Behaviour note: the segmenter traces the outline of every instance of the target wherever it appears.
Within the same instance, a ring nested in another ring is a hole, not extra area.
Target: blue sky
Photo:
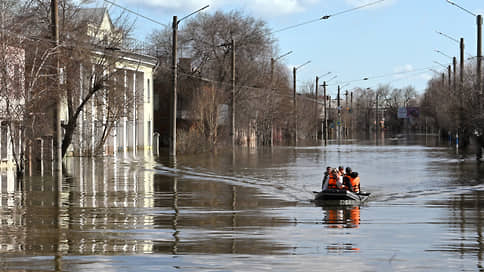
[[[429,79],[434,73],[426,68],[432,68],[440,72],[445,69],[434,62],[446,65],[451,64],[451,59],[433,51],[438,50],[448,55],[459,57],[459,44],[435,32],[439,31],[458,39],[462,37],[465,41],[466,57],[476,55],[477,31],[476,18],[443,0],[386,0],[379,4],[285,31],[275,33],[281,54],[290,51],[294,52],[283,60],[291,69],[309,60],[312,62],[298,70],[298,82],[299,86],[328,72],[338,77],[331,81],[330,94],[336,92],[336,85],[353,81],[345,89],[376,87],[380,84],[389,84],[394,87],[414,86],[418,92],[423,92]],[[375,1],[376,0],[248,0],[242,1],[226,0],[111,0],[118,4],[161,22],[170,24],[173,14],[182,17],[208,4],[211,6],[203,12],[213,13],[217,10],[241,10],[246,14],[266,21],[272,30],[277,30],[326,15],[333,14]],[[162,27],[139,17],[136,22],[135,34],[140,41],[153,30]],[[454,2],[476,14],[484,14],[484,0],[454,0]],[[354,81],[366,77],[370,79],[366,81]],[[103,0],[97,0],[97,5],[103,5]],[[394,75],[400,71],[409,73]],[[120,8],[112,7],[113,11]]]

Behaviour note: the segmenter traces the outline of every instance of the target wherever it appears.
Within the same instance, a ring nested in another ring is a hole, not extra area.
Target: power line
[[[160,25],[166,27],[168,27],[168,25],[160,22],[148,17],[134,11],[108,0],[104,0],[104,1],[124,10],[131,13],[143,18],[152,22]]]
[[[290,26],[271,32],[271,34],[277,33],[304,25],[316,22],[321,20],[325,20],[335,16],[341,15],[349,12],[364,8],[370,6],[386,1],[387,0],[381,0],[373,2],[363,5],[349,9],[338,12],[331,15],[327,15],[314,19],[300,23]]]

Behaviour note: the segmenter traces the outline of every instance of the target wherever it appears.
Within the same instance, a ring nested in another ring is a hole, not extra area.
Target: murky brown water
[[[1,180],[0,223],[0,271],[325,271],[475,271],[481,269],[483,259],[484,187],[483,182],[484,164],[479,165],[470,157],[464,161],[456,159],[455,152],[444,147],[439,147],[434,137],[409,139],[333,144],[327,147],[279,147],[272,149],[238,149],[234,155],[226,153],[179,157],[175,163],[164,159],[138,161],[105,159],[99,160],[72,158],[66,164],[69,176],[63,180],[61,193],[55,178],[48,176],[35,176],[18,182],[4,175]],[[310,202],[314,191],[319,189],[323,170],[326,165],[350,166],[361,174],[363,190],[374,193],[364,206],[319,207]]]

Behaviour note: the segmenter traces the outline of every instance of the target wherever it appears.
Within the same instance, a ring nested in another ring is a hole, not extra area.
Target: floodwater
[[[34,176],[18,182],[5,175],[1,178],[0,225],[0,271],[330,271],[477,271],[483,269],[484,187],[483,183],[484,163],[479,164],[470,156],[463,160],[456,156],[454,149],[440,143],[432,136],[372,141],[351,141],[327,146],[279,147],[272,149],[258,149],[238,148],[234,154],[225,153],[178,157],[176,162],[160,159],[111,159],[100,160],[69,158],[66,164],[67,174],[60,187],[56,178],[49,176]],[[313,191],[320,190],[322,173],[326,165],[351,167],[360,174],[363,190],[373,193],[367,203],[360,206],[342,206],[320,207],[311,202]]]

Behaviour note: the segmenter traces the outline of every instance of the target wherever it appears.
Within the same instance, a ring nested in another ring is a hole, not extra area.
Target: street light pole
[[[324,100],[324,138],[324,142],[325,146],[327,145],[328,135],[328,119],[327,102],[326,86],[327,87],[326,81],[323,82]]]
[[[315,97],[315,113],[316,127],[315,131],[316,131],[315,136],[316,142],[318,139],[319,124],[318,119],[319,121],[318,114],[318,92],[319,82],[319,78],[320,77],[316,76]]]
[[[271,97],[270,101],[271,111],[271,128],[270,135],[271,147],[273,146],[274,142],[274,117],[273,119],[274,113],[274,103],[273,94],[275,90],[274,89],[274,76],[275,62],[284,57],[292,53],[294,51],[290,51],[276,58],[271,58],[271,69],[270,88],[270,97]]]
[[[460,38],[460,80],[461,88],[463,87],[464,77],[464,42],[464,38]]]
[[[297,116],[297,107],[296,80],[296,71],[300,68],[310,63],[312,61],[308,61],[303,64],[297,67],[293,67],[293,110],[294,130],[294,142],[296,146],[297,144],[297,132],[298,128],[297,121],[298,121]]]
[[[235,129],[235,106],[236,108],[235,101],[236,90],[235,71],[235,42],[232,38],[231,42],[232,58],[232,76],[231,80],[232,86],[232,94],[231,105],[232,103],[231,110],[231,130],[232,148],[236,147],[235,146],[235,136],[236,138]]]
[[[456,70],[457,62],[456,57],[453,57],[453,84],[454,94],[455,94],[457,90],[456,89]]]
[[[177,16],[173,16],[172,31],[173,31],[172,44],[173,42],[172,49],[172,91],[170,97],[170,125],[169,146],[169,156],[176,156],[176,135],[177,102],[177,41],[178,21]]]
[[[478,15],[477,18],[477,73],[477,88],[479,93],[479,97],[480,113],[482,112],[483,104],[483,92],[481,86],[481,72],[482,52],[482,24],[483,22],[482,15]]]
[[[172,30],[173,34],[172,41],[172,90],[170,96],[170,120],[169,143],[169,156],[176,156],[176,133],[177,103],[177,38],[178,26],[181,21],[209,7],[209,5],[207,5],[202,8],[178,20],[177,16],[173,16]]]
[[[476,81],[477,85],[476,88],[479,95],[479,106],[480,112],[482,112],[483,106],[483,91],[481,87],[481,80],[482,76],[481,73],[482,51],[482,24],[483,22],[482,15],[478,15],[459,5],[450,0],[447,0],[448,3],[455,6],[469,14],[475,17],[476,17],[477,29],[477,63],[476,72],[477,76]]]
[[[319,118],[320,114],[318,114],[318,109],[319,103],[318,105],[319,91],[319,81],[320,77],[318,76],[316,76],[316,82],[315,93],[316,97],[315,102],[315,114],[317,126],[316,127],[316,141],[318,140],[319,126]],[[327,72],[327,73],[321,76],[322,77],[329,75],[332,72]]]
[[[293,140],[295,145],[297,145],[297,112],[296,86],[296,67],[293,67],[293,113],[294,131],[294,138]]]

